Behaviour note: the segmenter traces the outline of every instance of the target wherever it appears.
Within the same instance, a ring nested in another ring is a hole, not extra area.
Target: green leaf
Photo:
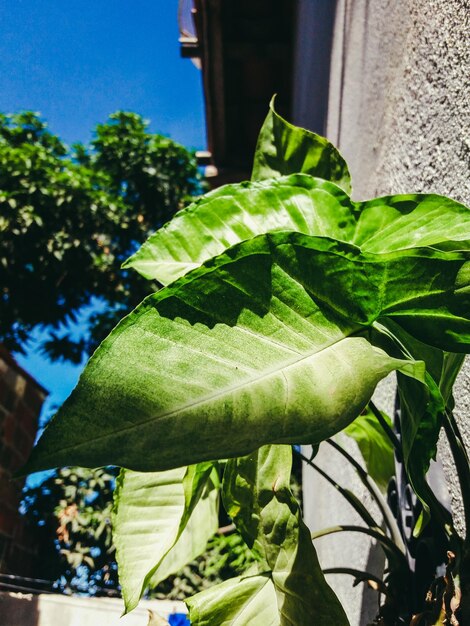
[[[385,491],[390,479],[393,475],[395,470],[394,465],[394,451],[392,443],[375,416],[368,407],[363,414],[357,417],[343,432],[350,437],[355,440],[358,445],[369,474],[376,483]],[[391,420],[386,414],[382,412],[383,419],[391,426]]]
[[[119,576],[126,612],[135,608],[142,594],[149,585],[155,586],[204,551],[208,540],[217,529],[218,521],[216,477],[209,478],[210,469],[205,463],[195,468],[179,468],[164,472],[142,473],[122,470],[117,482],[113,520],[113,536],[119,568]],[[189,481],[185,480],[189,473],[193,478]],[[194,489],[196,475],[198,484]]]
[[[407,381],[397,377],[400,402],[400,419],[402,438],[404,462],[410,483],[423,506],[423,511],[414,530],[415,535],[419,535],[423,527],[429,521],[431,509],[436,519],[449,533],[452,526],[452,518],[436,497],[426,480],[426,474],[429,468],[431,459],[435,457],[437,449],[437,441],[442,424],[442,417],[445,404],[437,386],[428,373],[426,379],[426,386],[418,384],[409,385]]]
[[[430,246],[444,250],[470,250],[470,209],[464,205],[446,197],[433,194],[407,194],[388,196],[354,204],[358,218],[353,238],[351,242],[365,250],[376,253]]]
[[[185,565],[201,555],[206,549],[208,541],[218,529],[219,515],[219,490],[215,486],[218,482],[217,471],[213,470],[210,480],[188,519],[177,541],[159,564],[149,583],[150,588],[154,588],[163,580],[182,569]]]
[[[261,571],[270,572],[275,587],[281,624],[349,624],[345,614],[335,595],[325,580],[308,530],[301,517],[299,506],[289,487],[292,461],[292,450],[290,446],[264,446],[250,456],[229,460],[226,467],[223,484],[223,497],[225,506],[243,537],[259,560]],[[240,622],[248,626],[250,622]]]
[[[135,311],[121,322],[90,361],[75,391],[46,429],[25,471],[35,471],[60,464],[117,465],[141,471],[163,470],[200,461],[246,454],[265,443],[316,443],[341,430],[360,413],[369,400],[378,381],[395,368],[414,376],[423,376],[420,364],[391,358],[366,338],[367,326],[382,314],[419,318],[421,305],[426,307],[451,289],[463,260],[461,254],[426,253],[396,253],[387,257],[361,254],[357,249],[322,238],[312,238],[294,233],[261,236],[240,245],[145,300]],[[447,330],[470,327],[468,320],[447,314]],[[448,301],[456,314],[468,304],[458,292]],[[425,310],[425,319],[432,329],[433,317]],[[469,343],[470,332],[458,338]]]
[[[349,171],[345,161],[337,149],[325,138],[307,130],[294,126],[282,118],[274,109],[274,97],[270,104],[270,110],[259,134],[253,166],[252,180],[259,180],[296,173],[304,173],[336,183],[346,191],[350,192],[351,184]]]
[[[451,410],[453,406],[452,387],[463,363],[464,355],[448,353],[420,342],[390,320],[386,320],[386,325],[393,335],[402,345],[408,354],[425,362],[427,371],[423,384],[398,375],[397,379],[400,402],[400,421],[402,448],[407,474],[415,492],[423,506],[423,511],[415,529],[415,534],[419,534],[432,513],[436,523],[440,523],[449,535],[453,533],[452,517],[435,496],[426,479],[431,459],[435,458],[437,451],[437,443],[442,425],[444,409]]]
[[[210,193],[180,212],[167,224],[151,236],[132,257],[125,262],[123,268],[132,267],[148,279],[155,279],[166,285],[233,245],[268,231],[291,230],[313,235],[327,236],[341,240],[348,240],[353,236],[354,215],[353,206],[342,189],[328,182],[303,175],[294,175],[267,181],[235,184],[224,186]]]
[[[168,284],[233,245],[257,235],[278,230],[291,230],[311,235],[328,237],[354,244],[366,252],[387,253],[395,250],[429,246],[445,249],[470,249],[470,211],[465,206],[444,197],[433,195],[413,195],[391,196],[360,203],[353,202],[342,189],[331,183],[304,175],[292,175],[284,178],[221,187],[177,214],[174,219],[153,235],[123,266],[133,268],[149,279],[155,279],[164,284]]]
[[[192,626],[250,626],[281,626],[275,588],[271,578],[267,573],[258,575],[242,577],[231,579],[197,594],[185,601],[188,606]]]

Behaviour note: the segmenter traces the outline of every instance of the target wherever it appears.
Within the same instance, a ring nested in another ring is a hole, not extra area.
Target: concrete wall
[[[147,601],[143,600],[135,610],[122,618],[123,601],[119,599],[71,597],[52,594],[44,594],[36,595],[0,592],[0,626],[147,626],[149,621],[149,610],[158,615],[168,620],[172,614],[184,615],[188,612],[183,602],[179,602],[151,600]]]
[[[337,0],[334,25],[326,135],[340,148],[351,169],[355,200],[384,194],[427,191],[448,195],[470,205],[469,157],[470,153],[470,100],[469,91],[470,59],[470,1],[461,0]],[[341,523],[356,523],[354,516],[322,481],[307,472],[305,478],[305,514],[310,525],[315,528]],[[341,542],[336,534],[333,541],[321,538],[316,544],[323,565],[342,565],[379,571],[381,567],[381,554],[366,541],[349,534]],[[375,614],[373,594],[358,587],[353,589],[351,579],[336,576],[329,579],[347,608],[352,626],[363,625]],[[457,384],[457,416],[467,444],[470,445],[470,366],[468,362]],[[453,511],[458,527],[463,531],[462,511],[450,461],[443,442],[441,446],[442,458],[452,496]],[[360,488],[340,459],[324,451],[321,461],[331,474],[360,492]],[[300,43],[320,26],[310,24],[304,19],[298,23]],[[381,401],[390,411],[393,394],[391,383],[382,387]],[[305,108],[297,109],[296,123],[308,126],[311,118]],[[324,5],[328,0],[301,0],[300,5]],[[303,56],[305,73],[318,62]],[[315,85],[313,81],[310,87],[313,96]],[[303,57],[298,49],[297,58]]]

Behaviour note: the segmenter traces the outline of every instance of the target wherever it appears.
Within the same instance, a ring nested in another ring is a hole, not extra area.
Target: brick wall
[[[10,480],[12,475],[27,459],[33,446],[37,431],[39,414],[47,392],[28,374],[20,367],[6,349],[0,346],[0,572],[27,575],[31,573],[32,557],[34,553],[34,547],[31,535],[26,529],[24,520],[18,512],[24,480]]]

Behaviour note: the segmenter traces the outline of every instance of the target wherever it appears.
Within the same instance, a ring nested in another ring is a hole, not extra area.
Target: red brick
[[[33,413],[22,401],[18,406],[15,412],[16,422],[21,425],[24,430],[29,433],[34,438],[37,431],[38,416]]]
[[[10,469],[13,451],[11,447],[7,445],[3,442],[1,442],[0,451],[0,467],[10,473]]]
[[[16,426],[15,414],[9,413],[5,418],[3,424],[3,440],[5,443],[10,445],[14,443]]]
[[[0,404],[3,405],[5,400],[10,392],[11,390],[9,386],[8,386],[3,378],[0,378]]]
[[[38,415],[40,411],[45,398],[44,393],[40,391],[33,385],[28,381],[27,384],[24,395],[23,400],[28,407],[32,410],[33,414]]]
[[[17,510],[20,501],[21,491],[16,483],[12,481],[5,477],[6,478],[0,478],[0,509],[7,505]]]
[[[12,537],[14,534],[16,525],[18,522],[18,514],[16,511],[8,509],[5,507],[0,508],[0,534],[7,535],[5,536]]]
[[[22,458],[26,458],[30,455],[33,445],[34,441],[28,433],[26,433],[21,427],[16,429],[15,433],[14,446],[15,449],[19,454]]]
[[[18,452],[8,445],[3,445],[0,455],[0,466],[4,469],[11,474],[20,468],[24,464],[26,457],[21,456]]]
[[[7,412],[13,411],[17,405],[17,396],[14,390],[9,387],[9,386],[5,384],[5,389],[1,404],[2,408]]]
[[[12,454],[10,469],[12,473],[12,474],[18,470],[23,466],[27,459],[27,455],[23,455],[21,454],[17,451],[13,449]]]

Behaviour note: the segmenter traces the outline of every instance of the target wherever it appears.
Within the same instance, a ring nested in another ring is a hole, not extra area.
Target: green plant
[[[308,531],[289,485],[293,443],[316,445],[348,427],[366,408],[377,383],[391,371],[397,371],[401,408],[402,455],[408,477],[424,508],[415,532],[420,533],[431,517],[444,529],[455,556],[452,579],[465,590],[465,561],[468,557],[468,539],[457,536],[451,517],[430,490],[425,478],[442,424],[452,435],[464,492],[469,463],[451,417],[453,381],[470,346],[470,212],[464,205],[437,195],[391,196],[358,203],[349,199],[350,183],[347,166],[335,148],[324,139],[287,123],[271,109],[258,140],[252,182],[221,187],[179,213],[124,264],[167,286],[150,296],[117,326],[92,357],[74,392],[47,428],[24,471],[29,472],[65,464],[122,466],[115,498],[114,533],[122,589],[127,611],[135,607],[144,591],[202,551],[217,525],[217,498],[220,490],[226,509],[258,562],[250,573],[224,582],[187,600],[195,626],[228,624],[273,625],[348,624],[345,612],[325,580]],[[400,562],[394,540],[381,531],[389,562]],[[369,418],[355,423],[371,441],[381,438]],[[227,459],[220,486],[217,459]],[[464,493],[468,520],[469,499]]]
[[[67,148],[36,114],[27,112],[14,115],[0,115],[0,229],[2,244],[0,256],[0,341],[10,349],[22,351],[33,327],[48,325],[51,332],[41,343],[41,347],[51,359],[67,359],[81,363],[84,353],[90,354],[123,315],[134,307],[156,287],[135,273],[120,271],[120,265],[155,228],[160,226],[196,194],[201,192],[201,180],[194,157],[186,149],[165,137],[148,133],[146,122],[138,115],[130,112],[116,112],[106,123],[97,125],[91,146],[75,145],[73,151]],[[95,297],[103,303],[88,314],[88,329],[80,333],[73,323]]]

